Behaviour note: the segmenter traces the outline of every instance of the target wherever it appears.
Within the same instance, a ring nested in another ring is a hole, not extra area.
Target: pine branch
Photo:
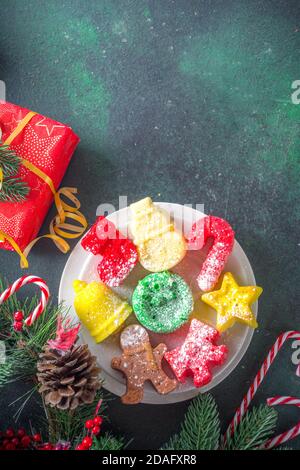
[[[172,450],[176,451],[183,450],[183,445],[179,434],[174,434],[169,440],[166,444],[161,447],[161,450]]]
[[[4,362],[6,363],[0,365],[0,388],[8,384],[13,376],[14,374],[14,366],[13,362],[9,361]]]
[[[21,158],[12,150],[8,146],[0,144],[0,167],[3,173],[3,178],[2,187],[0,190],[0,202],[19,202],[25,200],[29,192],[29,186],[18,177],[13,177],[18,173],[21,162]]]
[[[92,404],[82,405],[72,412],[68,410],[60,410],[56,408],[52,408],[48,406],[44,406],[46,417],[46,421],[43,425],[48,427],[49,441],[56,442],[60,440],[64,440],[69,441],[75,444],[81,440],[85,432],[84,425],[87,419],[90,419],[94,414],[96,406],[101,397],[102,397],[101,392],[98,392]],[[101,412],[103,411],[104,407],[102,404],[101,408]]]
[[[51,338],[55,337],[56,327],[56,321],[58,314],[66,314],[66,310],[61,304],[57,307],[52,307],[50,303],[42,314],[30,328],[24,328],[22,332],[16,332],[12,329],[13,315],[17,310],[22,310],[26,318],[37,304],[38,300],[35,296],[32,300],[26,299],[24,303],[20,303],[14,294],[10,299],[0,306],[0,328],[1,332],[0,339],[5,341],[6,349],[6,362],[0,366],[0,388],[13,381],[24,380],[33,380],[36,373],[36,362],[44,344]],[[4,282],[0,279],[0,287],[1,291],[5,288]]]
[[[257,449],[271,437],[275,430],[278,415],[275,409],[266,405],[262,405],[246,413],[240,424],[236,430],[233,436],[228,439],[224,447],[225,450],[252,450]]]
[[[5,177],[11,177],[17,174],[21,163],[21,158],[11,149],[6,145],[0,143],[0,166],[2,169],[3,173]]]
[[[25,200],[29,192],[29,188],[27,184],[23,182],[20,178],[11,178],[3,180],[2,187],[0,191],[0,202],[20,202]]]
[[[95,440],[91,449],[92,450],[105,451],[115,451],[120,450],[124,448],[124,443],[123,439],[114,437],[109,433],[104,433],[106,434],[101,435]]]
[[[220,424],[216,402],[210,394],[199,394],[198,397],[193,400],[189,407],[187,412],[179,434],[172,437],[168,443],[163,448],[163,450],[215,450],[218,446],[220,435]]]

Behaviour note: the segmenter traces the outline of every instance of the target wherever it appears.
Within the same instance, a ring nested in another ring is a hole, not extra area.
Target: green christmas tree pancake
[[[174,331],[188,321],[189,316],[193,309],[193,298],[192,293],[189,287],[183,279],[178,275],[166,271],[158,273],[153,273],[140,280],[133,294],[132,301],[132,305],[137,318],[142,325],[152,331],[159,333],[169,333]]]

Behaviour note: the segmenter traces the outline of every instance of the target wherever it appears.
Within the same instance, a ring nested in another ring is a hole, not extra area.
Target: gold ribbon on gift
[[[13,238],[0,230],[0,241],[4,242],[6,240],[20,256],[20,264],[21,268],[27,268],[28,264],[27,257],[31,249],[36,242],[43,238],[51,238],[59,250],[65,253],[71,248],[64,238],[70,239],[79,237],[83,234],[87,226],[87,222],[85,217],[79,210],[81,205],[79,200],[75,195],[77,192],[77,188],[67,187],[61,188],[56,191],[53,181],[50,177],[32,163],[21,157],[22,164],[46,183],[50,189],[53,195],[58,214],[51,220],[49,228],[50,233],[36,238],[29,243],[23,252]],[[20,122],[3,144],[10,145],[12,142],[20,133],[29,122],[37,113],[30,111]],[[66,219],[71,219],[79,223],[81,226],[71,223],[66,223]],[[70,201],[73,205],[67,204],[62,198],[62,196]],[[0,167],[0,190],[2,182],[2,171]]]

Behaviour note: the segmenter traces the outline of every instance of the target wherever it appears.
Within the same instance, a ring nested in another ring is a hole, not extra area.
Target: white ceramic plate
[[[235,326],[224,333],[219,342],[227,345],[229,350],[228,358],[224,365],[213,369],[213,380],[206,386],[196,390],[190,377],[185,384],[179,384],[176,390],[167,395],[162,396],[155,391],[151,384],[146,383],[143,403],[156,404],[174,403],[192,398],[200,392],[208,391],[225,379],[235,368],[245,353],[250,343],[253,333],[252,329],[237,323]],[[92,255],[84,250],[78,241],[67,262],[61,278],[59,290],[59,302],[63,301],[70,309],[70,315],[76,319],[77,317],[73,306],[74,296],[72,285],[73,280],[78,279],[87,281],[98,280],[97,266],[101,257]],[[101,375],[104,381],[104,387],[111,392],[120,396],[125,393],[125,380],[122,374],[110,367],[111,357],[120,355],[121,351],[119,345],[119,332],[99,344],[95,343],[86,329],[82,327],[80,339],[83,343],[87,343],[93,354],[97,356],[98,361],[102,370]],[[181,275],[191,287],[195,303],[195,317],[215,327],[216,312],[201,301],[201,292],[197,286],[196,279],[205,254],[198,251],[188,251],[181,263],[171,270]],[[256,285],[255,278],[249,261],[239,243],[235,241],[234,248],[225,267],[225,271],[231,271],[240,285]],[[182,225],[182,218],[184,218],[184,230],[190,230],[192,222],[201,218],[204,214],[192,208],[176,204],[162,203],[155,203],[161,208],[172,214],[176,225]],[[188,324],[171,334],[156,334],[149,331],[150,341],[154,347],[162,341],[171,349],[181,344],[187,331]],[[149,273],[138,264],[122,285],[114,290],[122,296],[130,301],[133,290],[139,280]],[[107,216],[123,232],[128,225],[130,214],[130,208],[126,208]],[[137,322],[133,313],[125,324]],[[257,316],[257,301],[251,308]],[[165,363],[165,369],[172,376],[169,367]]]

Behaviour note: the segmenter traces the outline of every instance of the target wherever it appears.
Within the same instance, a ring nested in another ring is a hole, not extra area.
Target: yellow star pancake
[[[258,326],[255,316],[250,307],[251,304],[256,301],[261,294],[263,290],[261,287],[255,286],[239,286],[236,282],[232,274],[229,272],[224,274],[221,289],[216,291],[210,292],[202,295],[202,300],[217,311],[217,323],[216,327],[219,332],[223,332],[227,329],[233,326],[235,322],[243,323],[253,328]]]

